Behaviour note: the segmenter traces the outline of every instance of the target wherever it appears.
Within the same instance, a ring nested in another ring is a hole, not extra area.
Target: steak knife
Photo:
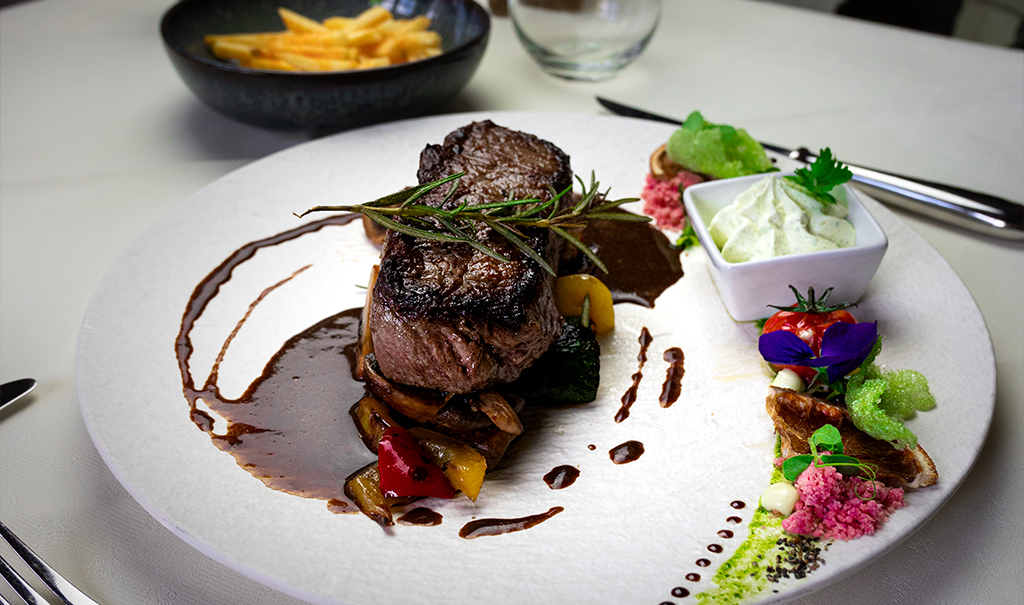
[[[1002,239],[1024,241],[1024,206],[996,196],[850,164],[845,164],[853,174],[851,185],[880,201],[943,222]],[[647,119],[681,126],[681,120],[658,115],[597,96],[599,104],[618,115]],[[790,149],[762,142],[764,148],[805,164],[813,163],[818,156],[805,148]]]

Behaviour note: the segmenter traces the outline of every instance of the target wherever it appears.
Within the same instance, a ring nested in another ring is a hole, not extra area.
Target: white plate
[[[681,585],[694,594],[706,588],[715,569],[742,542],[746,523],[771,471],[773,434],[764,406],[768,380],[761,370],[754,326],[730,320],[710,280],[703,251],[696,249],[683,256],[686,276],[658,300],[654,311],[630,305],[617,306],[617,328],[603,343],[600,399],[584,407],[547,412],[539,433],[514,443],[511,465],[490,475],[475,506],[463,498],[433,505],[445,518],[437,528],[396,526],[389,534],[361,515],[333,515],[323,502],[272,491],[241,468],[190,421],[175,357],[174,341],[193,288],[232,252],[245,244],[299,225],[290,212],[321,204],[366,201],[413,183],[420,150],[473,119],[487,118],[555,142],[572,157],[573,170],[586,178],[593,169],[616,196],[638,196],[650,154],[671,133],[671,127],[643,121],[583,115],[500,113],[444,116],[396,123],[338,135],[281,152],[230,174],[191,196],[145,233],[122,256],[103,281],[84,320],[78,353],[78,386],[83,414],[96,446],[116,476],[153,516],[205,554],[277,589],[316,603],[632,603],[691,602],[671,597],[670,590]],[[794,598],[841,578],[897,545],[935,513],[962,482],[983,444],[993,409],[995,381],[994,359],[986,327],[968,291],[942,258],[884,207],[866,202],[890,238],[890,250],[855,314],[862,320],[878,320],[885,342],[881,363],[920,370],[928,376],[939,407],[910,421],[939,469],[939,485],[916,491],[876,536],[832,546],[825,566],[802,581],[780,584],[764,601]],[[309,263],[314,267],[265,299],[229,349],[220,381],[228,396],[240,394],[287,337],[340,310],[361,305],[366,275],[377,254],[357,223],[325,230],[260,254],[239,269],[196,328],[193,372],[200,382],[225,337],[261,290]],[[515,517],[544,512],[556,505],[565,511],[528,531],[469,540],[458,537],[459,529],[472,518]],[[638,334],[645,326],[654,337],[636,405],[626,422],[612,420],[637,364]],[[682,397],[665,410],[657,402],[667,366],[660,354],[670,347],[681,347],[687,358]],[[557,491],[547,488],[542,475],[559,464],[577,465],[582,474],[573,486]],[[612,465],[607,451],[630,439],[643,442],[647,452],[633,464]],[[718,539],[735,499],[748,502],[736,539]],[[714,541],[726,547],[719,556],[705,550]],[[693,565],[702,556],[714,561],[710,569]],[[688,572],[701,573],[701,582],[685,581]]]

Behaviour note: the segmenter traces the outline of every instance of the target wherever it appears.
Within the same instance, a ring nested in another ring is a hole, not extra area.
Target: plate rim
[[[114,269],[120,266],[137,246],[144,246],[148,234],[157,231],[186,206],[226,178],[238,178],[239,174],[267,161],[325,141],[347,136],[354,132],[366,133],[378,130],[396,129],[414,123],[443,122],[460,122],[488,119],[498,122],[507,117],[518,119],[556,120],[571,116],[586,120],[632,121],[652,124],[645,120],[615,116],[554,112],[477,111],[404,120],[362,128],[303,143],[274,153],[232,170],[182,200],[140,234],[121,254],[107,272],[91,298],[84,317],[76,346],[75,377],[80,408],[88,432],[102,459],[121,484],[146,511],[180,538],[207,556],[275,590],[315,603],[335,605],[349,601],[319,594],[304,587],[283,581],[261,569],[231,557],[228,553],[182,528],[132,482],[118,460],[113,458],[105,443],[90,409],[91,394],[85,384],[82,354],[90,339],[89,327],[100,293],[109,286]],[[898,225],[901,236],[916,239],[915,245],[923,244],[942,264],[941,269],[953,276],[967,295],[972,307],[971,312],[981,320],[990,364],[991,383],[985,407],[984,427],[973,450],[969,464],[950,486],[946,495],[925,515],[899,534],[886,541],[884,548],[870,557],[864,557],[852,565],[847,564],[842,573],[828,575],[827,581],[802,582],[779,595],[759,602],[783,602],[814,592],[853,574],[897,547],[905,540],[922,528],[956,493],[976,463],[990,431],[994,412],[996,379],[995,355],[988,328],[973,296],[946,260],[925,240],[910,228],[897,216],[866,194],[865,200],[872,215],[880,210],[886,222]],[[668,133],[674,127],[662,125]],[[891,242],[894,234],[886,233]]]

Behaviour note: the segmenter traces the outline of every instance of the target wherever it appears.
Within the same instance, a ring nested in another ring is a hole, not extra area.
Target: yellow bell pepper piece
[[[484,457],[472,447],[454,438],[420,427],[413,427],[408,430],[425,449],[430,460],[440,468],[454,487],[464,493],[470,500],[475,501],[482,486],[487,466]]]
[[[612,296],[610,290],[596,277],[584,274],[578,274],[561,277],[556,280],[554,291],[555,304],[559,312],[564,316],[577,316],[581,314],[584,300],[589,294],[590,302],[589,316],[591,324],[596,333],[601,334],[609,332],[614,329],[614,314]]]

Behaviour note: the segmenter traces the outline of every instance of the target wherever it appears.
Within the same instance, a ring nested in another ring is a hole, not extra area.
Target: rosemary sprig
[[[515,198],[514,194],[504,200],[473,204],[465,202],[449,210],[417,202],[427,193],[443,185],[451,184],[444,197],[445,202],[453,198],[464,173],[458,173],[438,180],[392,194],[364,204],[332,206],[316,206],[296,215],[301,218],[313,212],[358,212],[389,229],[414,237],[431,240],[467,244],[489,257],[507,263],[509,259],[475,237],[473,223],[482,223],[507,240],[551,274],[556,272],[527,242],[522,229],[547,228],[577,248],[605,273],[609,271],[592,250],[570,232],[585,227],[589,220],[618,220],[648,222],[650,217],[612,211],[620,205],[638,200],[630,197],[608,202],[606,193],[599,193],[599,184],[592,173],[589,187],[577,176],[582,189],[580,200],[573,205],[563,204],[563,200],[571,196],[572,185],[559,192],[552,190],[550,199],[543,201],[539,198]]]

